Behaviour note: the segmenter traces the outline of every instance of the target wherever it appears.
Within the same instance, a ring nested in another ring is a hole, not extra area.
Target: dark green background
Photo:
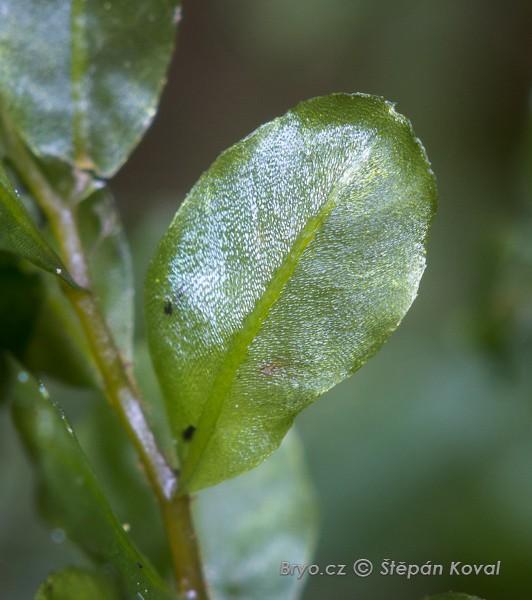
[[[378,93],[398,103],[398,110],[408,116],[425,145],[438,178],[440,207],[429,248],[428,268],[413,310],[385,348],[356,376],[327,395],[298,419],[319,497],[322,519],[316,563],[349,563],[358,558],[449,564],[452,559],[479,563],[502,560],[500,577],[418,578],[408,581],[398,577],[312,577],[303,600],[413,600],[448,589],[473,593],[489,600],[530,600],[532,596],[532,346],[532,220],[531,163],[526,161],[532,64],[532,4],[529,0],[506,2],[471,0],[191,0],[185,4],[177,51],[159,116],[150,132],[113,184],[128,227],[141,275],[156,238],[188,189],[221,150],[304,98],[337,91]],[[77,553],[66,543],[56,543],[32,513],[31,473],[3,410],[0,427],[0,596],[13,600],[26,600],[50,569],[77,561]]]

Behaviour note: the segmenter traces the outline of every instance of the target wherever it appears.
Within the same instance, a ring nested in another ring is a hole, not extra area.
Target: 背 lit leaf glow
[[[383,99],[364,95],[339,94],[303,102],[280,118],[265,125],[221,155],[190,192],[160,244],[147,279],[146,292],[148,331],[152,355],[165,395],[175,438],[179,441],[184,485],[189,491],[212,485],[257,465],[278,446],[297,413],[331,387],[361,367],[396,328],[414,300],[425,265],[425,245],[435,206],[435,181],[425,154],[408,121]]]

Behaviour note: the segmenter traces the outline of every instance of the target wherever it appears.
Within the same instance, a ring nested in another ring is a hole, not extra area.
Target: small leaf
[[[50,375],[56,379],[72,386],[96,388],[100,386],[99,374],[92,357],[91,351],[77,315],[55,280],[42,281],[42,297],[39,309],[35,316],[35,323],[33,334],[21,361],[36,373]]]
[[[0,252],[0,352],[6,351],[20,357],[24,354],[33,334],[36,320],[42,303],[42,281],[37,273],[26,272],[20,264],[21,261],[6,253]]]
[[[194,514],[202,549],[203,558],[213,600],[270,600],[274,598],[293,600],[300,597],[304,581],[295,577],[284,577],[279,574],[282,561],[288,561],[294,564],[309,564],[316,539],[316,506],[312,488],[307,477],[301,448],[295,432],[291,432],[277,451],[263,464],[255,470],[203,492],[196,500]]]
[[[185,488],[193,491],[216,483],[256,466],[277,447],[299,411],[340,381],[361,367],[380,347],[399,324],[415,298],[425,263],[425,243],[435,208],[435,182],[424,152],[408,121],[383,99],[362,95],[334,95],[304,102],[223,153],[193,188],[161,242],[149,272],[146,289],[147,322],[152,357],[163,388],[174,435],[178,441]]]
[[[78,207],[78,220],[80,224],[82,241],[88,260],[95,293],[119,348],[127,361],[131,361],[133,353],[134,309],[133,271],[129,246],[112,196],[109,189],[105,188],[94,193]]]
[[[37,273],[27,272],[20,263],[21,261],[8,253],[0,252],[0,394],[0,405],[7,396],[10,379],[10,374],[5,355],[12,354],[21,359],[25,355],[35,330],[35,325],[38,313],[42,304],[42,281]],[[48,280],[56,282],[55,278],[46,278]]]
[[[72,567],[52,574],[42,583],[37,592],[34,600],[120,600],[121,596],[112,581],[104,575],[96,571]]]
[[[125,360],[132,361],[134,318],[133,276],[129,247],[111,194],[106,188],[93,193],[77,207],[82,240],[92,278],[93,290]],[[39,312],[35,332],[27,353],[25,363],[38,373],[46,373],[72,385],[99,387],[99,378],[87,341],[76,314],[58,286],[52,281],[46,283],[42,307]]]
[[[42,512],[52,526],[64,529],[72,541],[76,543],[95,561],[111,567],[129,597],[136,597],[137,592],[141,592],[144,600],[168,600],[171,596],[150,563],[140,554],[114,515],[79,445],[71,427],[62,411],[50,400],[46,391],[25,371],[18,369],[12,391],[12,412],[17,429],[35,467],[39,483],[39,499]]]
[[[114,0],[91,2],[79,0],[3,0],[0,24],[0,92],[7,115],[37,155],[57,157],[80,168],[110,177],[123,163],[153,119],[174,44],[175,28],[178,17],[177,0]]]
[[[0,166],[0,250],[6,251],[27,259],[40,268],[60,276],[71,285],[75,285],[58,256],[51,248],[35,225],[11,184],[1,165]]]
[[[90,407],[77,426],[78,437],[91,462],[100,483],[119,518],[130,525],[129,535],[157,569],[163,577],[172,576],[172,563],[158,505],[153,493],[147,484],[143,473],[139,466],[138,457],[133,448],[116,416],[110,412],[106,400],[101,397],[90,397]]]

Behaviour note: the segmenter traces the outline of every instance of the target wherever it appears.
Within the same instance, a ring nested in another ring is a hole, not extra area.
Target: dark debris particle
[[[173,312],[173,306],[171,301],[169,300],[167,300],[164,305],[164,313],[167,315],[171,315]]]
[[[137,568],[141,569],[143,568],[143,564],[139,562],[136,563]]]
[[[185,441],[191,441],[196,431],[196,427],[192,425],[190,425],[182,432],[182,436],[184,440]]]

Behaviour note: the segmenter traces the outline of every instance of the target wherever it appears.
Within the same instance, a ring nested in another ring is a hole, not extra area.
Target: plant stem
[[[202,572],[199,550],[190,513],[190,498],[178,494],[178,477],[159,448],[144,413],[140,392],[132,374],[124,362],[93,293],[89,267],[77,225],[75,205],[60,197],[44,175],[33,157],[16,134],[3,119],[6,140],[9,150],[9,155],[28,188],[39,203],[49,221],[66,267],[81,289],[76,289],[64,284],[63,289],[78,315],[103,383],[103,391],[117,413],[139,456],[150,484],[158,499],[173,559],[178,591],[188,598],[199,600],[209,600]]]

